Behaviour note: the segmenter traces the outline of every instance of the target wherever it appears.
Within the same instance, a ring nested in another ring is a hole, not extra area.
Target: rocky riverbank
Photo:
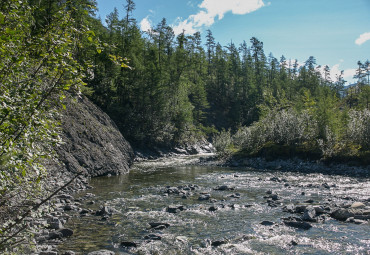
[[[355,166],[347,164],[335,163],[328,163],[320,161],[314,160],[304,160],[297,158],[287,159],[283,159],[267,160],[261,157],[241,158],[236,158],[220,159],[215,156],[211,157],[200,158],[199,165],[211,165],[227,167],[243,167],[269,171],[274,170],[282,172],[286,172],[313,173],[320,173],[330,175],[339,175],[357,177],[361,177],[370,178],[370,165],[366,166]]]
[[[90,177],[95,177],[109,175],[118,175],[127,173],[134,159],[134,153],[130,145],[124,138],[112,120],[104,112],[91,102],[84,96],[75,97],[69,96],[65,100],[66,109],[60,117],[62,132],[61,136],[63,144],[56,148],[58,161],[50,161],[45,164],[48,170],[48,177],[44,182],[47,190],[51,193],[64,185],[71,180],[74,179],[72,183],[63,189],[53,198],[48,203],[50,210],[41,220],[32,220],[33,224],[39,227],[35,234],[36,250],[33,254],[48,255],[53,255],[58,254],[56,246],[65,238],[74,234],[72,229],[64,228],[64,224],[68,221],[69,217],[68,211],[76,210],[82,214],[90,212],[80,208],[81,199],[75,199],[72,195],[79,191],[91,188],[89,184]],[[75,254],[73,252],[64,254]]]

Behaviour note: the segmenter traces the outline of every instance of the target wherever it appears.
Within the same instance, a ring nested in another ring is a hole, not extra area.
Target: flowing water
[[[290,204],[298,204],[311,199],[313,204],[348,203],[368,199],[370,192],[370,179],[335,176],[327,176],[320,174],[306,174],[263,171],[247,168],[225,168],[210,166],[191,166],[182,164],[192,159],[184,157],[136,164],[129,174],[116,177],[104,177],[92,179],[91,183],[92,189],[80,194],[81,197],[90,197],[82,202],[82,207],[97,211],[102,204],[114,208],[117,212],[106,220],[94,215],[71,217],[66,227],[73,229],[75,234],[59,246],[59,251],[72,250],[79,254],[86,254],[91,251],[106,249],[114,251],[118,254],[330,254],[369,254],[370,246],[370,224],[359,225],[342,222],[329,218],[323,223],[311,223],[313,227],[308,230],[295,229],[282,224],[282,217],[297,216],[283,211],[283,206]],[[268,190],[278,194],[280,198],[275,207],[269,206],[265,197]],[[181,194],[168,194],[168,186],[175,187],[182,186],[188,193],[186,198]],[[185,210],[175,213],[165,212],[168,205],[183,205]],[[167,223],[170,227],[156,230],[149,227],[151,222]],[[137,248],[130,248],[120,246],[121,241],[136,242]],[[214,190],[222,185],[235,188],[234,190]],[[210,194],[210,200],[198,200],[202,194]],[[274,225],[262,226],[261,221],[269,221]],[[327,183],[331,188],[323,188],[322,183]],[[88,205],[93,200],[96,204]]]

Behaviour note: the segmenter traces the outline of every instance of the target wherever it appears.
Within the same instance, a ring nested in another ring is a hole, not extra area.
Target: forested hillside
[[[297,60],[288,60],[283,56],[276,58],[272,53],[266,54],[261,41],[254,37],[238,45],[232,42],[225,46],[219,45],[209,29],[205,33],[203,42],[201,32],[186,36],[186,31],[176,36],[165,18],[148,32],[141,32],[135,19],[132,14],[136,4],[132,0],[127,0],[121,13],[116,9],[107,17],[105,27],[100,21],[90,17],[90,27],[95,33],[95,40],[100,39],[102,50],[86,50],[81,61],[87,58],[93,63],[86,80],[88,85],[85,92],[113,118],[123,133],[134,146],[162,146],[169,147],[196,140],[200,137],[214,138],[219,131],[227,130],[215,139],[220,154],[229,154],[238,150],[242,150],[255,153],[266,145],[274,144],[278,145],[299,146],[301,150],[310,151],[318,157],[330,157],[338,155],[356,156],[369,149],[369,111],[370,91],[369,87],[370,67],[369,61],[359,62],[356,75],[357,85],[347,89],[342,74],[332,81],[329,66],[319,66],[313,55],[302,64]],[[126,57],[130,69],[114,64],[119,59],[111,55]],[[234,137],[229,136],[236,133]]]

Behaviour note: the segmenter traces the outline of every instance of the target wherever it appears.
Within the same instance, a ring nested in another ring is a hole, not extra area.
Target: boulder
[[[340,221],[346,221],[348,218],[353,217],[355,216],[354,212],[350,209],[341,208],[332,212],[330,215],[333,218]]]
[[[66,110],[62,112],[60,119],[62,131],[61,138],[63,142],[60,146],[56,146],[55,148],[59,162],[50,161],[44,164],[50,170],[48,171],[57,173],[64,172],[71,172],[73,173],[80,172],[92,177],[101,176],[110,174],[115,175],[123,174],[128,172],[134,158],[134,153],[129,143],[125,140],[115,124],[106,113],[94,104],[86,97],[82,95],[77,96],[67,95],[65,100]]]

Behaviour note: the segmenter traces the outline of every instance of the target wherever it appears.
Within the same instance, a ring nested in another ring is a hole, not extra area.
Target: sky
[[[250,38],[255,37],[264,43],[264,50],[267,57],[270,52],[278,59],[283,55],[288,59],[297,59],[302,64],[311,56],[315,57],[318,65],[330,67],[333,82],[340,71],[344,69],[344,78],[349,84],[354,82],[353,76],[357,67],[357,61],[364,62],[370,58],[370,0],[134,0],[136,7],[133,16],[142,30],[147,31],[151,27],[155,27],[165,17],[168,24],[172,26],[176,34],[181,33],[184,29],[186,34],[192,34],[197,31],[201,32],[204,39],[207,29],[211,30],[216,41],[225,46],[232,42],[238,45],[245,40],[248,45]],[[126,4],[126,0],[97,0],[98,6],[98,16],[104,21],[106,17],[116,6],[122,18],[125,14],[123,6]]]

